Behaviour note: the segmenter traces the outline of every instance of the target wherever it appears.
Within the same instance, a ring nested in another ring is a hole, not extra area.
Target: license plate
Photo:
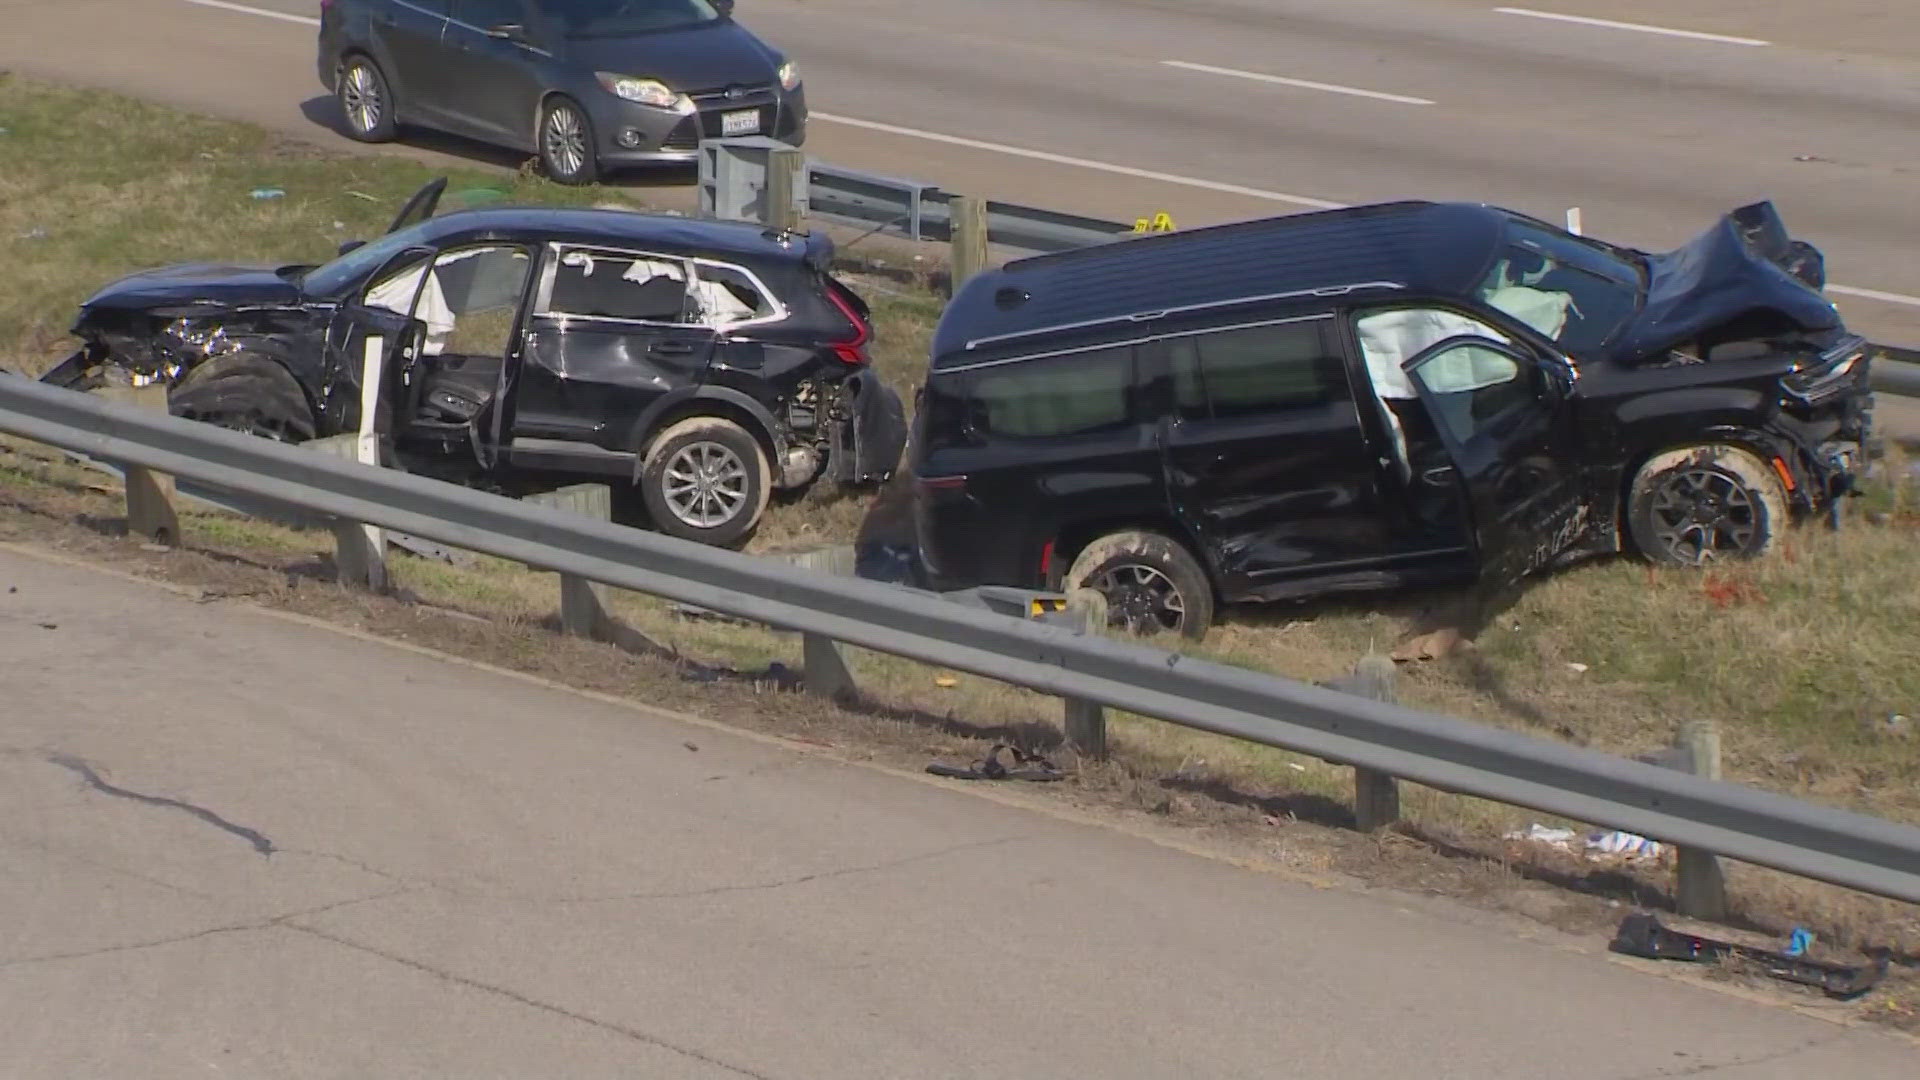
[[[722,135],[728,137],[757,134],[760,130],[760,113],[758,109],[754,109],[723,113],[722,118]]]

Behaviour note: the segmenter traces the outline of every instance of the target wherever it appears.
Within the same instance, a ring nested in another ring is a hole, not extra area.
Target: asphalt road
[[[0,550],[0,694],[0,1074],[9,1077],[691,1077],[829,1078],[1098,1076],[1102,1078],[1395,1076],[1607,1080],[1657,1076],[1910,1078],[1920,1051],[1908,1042],[1715,992],[1519,935],[1488,917],[1425,900],[1311,887],[917,779],[856,767],[639,708],[623,708],[242,608],[207,606],[154,587]]]

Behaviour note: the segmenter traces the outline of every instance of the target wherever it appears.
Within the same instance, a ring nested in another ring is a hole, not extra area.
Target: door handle
[[[1430,468],[1422,472],[1421,477],[1422,481],[1431,485],[1442,486],[1451,480],[1455,473],[1454,466],[1448,465]]]
[[[656,342],[649,346],[649,352],[667,355],[682,355],[691,354],[695,348],[687,342],[663,341]]]

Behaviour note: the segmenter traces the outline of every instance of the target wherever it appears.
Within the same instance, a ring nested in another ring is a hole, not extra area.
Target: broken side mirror
[[[366,242],[362,240],[352,239],[340,243],[337,254],[343,256],[359,248],[364,246]]]

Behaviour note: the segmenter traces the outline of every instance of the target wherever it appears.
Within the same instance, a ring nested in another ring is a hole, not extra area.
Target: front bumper
[[[787,93],[774,89],[749,92],[732,99],[720,93],[694,95],[698,111],[690,115],[640,104],[603,91],[588,96],[587,107],[594,126],[599,160],[607,167],[696,161],[701,140],[736,134],[766,136],[797,147],[804,143],[808,113],[803,86]],[[723,117],[748,111],[757,114],[756,130],[727,132]]]

